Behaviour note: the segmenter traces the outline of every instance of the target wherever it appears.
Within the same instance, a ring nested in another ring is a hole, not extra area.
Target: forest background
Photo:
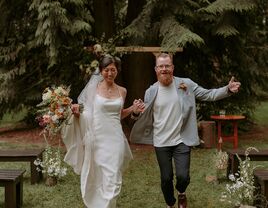
[[[216,113],[221,109],[225,109],[227,113],[244,114],[250,119],[257,103],[267,98],[268,58],[268,27],[267,23],[268,13],[268,0],[159,0],[26,0],[22,1],[12,0],[0,0],[0,117],[9,112],[18,112],[25,108],[28,112],[27,121],[34,121],[35,105],[41,101],[42,91],[48,86],[64,84],[71,87],[71,97],[75,101],[81,90],[85,85],[93,69],[91,64],[96,58],[93,53],[85,49],[99,43],[106,52],[119,56],[122,60],[122,69],[117,82],[127,88],[128,94],[126,101],[126,106],[130,105],[135,98],[143,98],[144,92],[156,79],[154,70],[155,58],[152,53],[119,53],[115,51],[115,46],[159,46],[164,51],[174,53],[175,76],[188,77],[205,88],[214,88],[226,85],[232,75],[243,84],[239,94],[224,100],[211,103],[198,103],[198,119],[208,119],[211,114]],[[175,52],[178,47],[183,47],[183,52]]]

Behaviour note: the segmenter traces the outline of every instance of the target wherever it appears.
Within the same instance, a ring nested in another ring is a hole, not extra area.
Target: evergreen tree
[[[183,53],[176,53],[174,57],[175,75],[189,77],[204,87],[211,88],[225,85],[233,74],[243,85],[240,93],[228,99],[214,103],[198,103],[199,112],[206,120],[213,110],[224,108],[231,113],[242,113],[250,115],[256,102],[266,96],[267,87],[266,83],[268,59],[267,46],[267,1],[263,0],[171,0],[167,1],[159,0],[59,0],[28,0],[22,1],[8,0],[0,0],[0,9],[1,15],[0,26],[0,117],[5,111],[18,110],[23,107],[33,106],[40,101],[42,89],[53,84],[61,84],[72,85],[71,97],[76,98],[84,83],[78,67],[82,64],[92,61],[93,55],[84,51],[83,47],[101,41],[103,32],[105,36],[104,41],[114,49],[114,45],[134,45],[161,46],[164,51],[174,52],[175,48],[184,47]],[[130,55],[124,58],[124,68],[119,81],[129,89],[127,103],[131,103],[134,97],[142,97],[147,86],[156,80],[153,74],[146,71],[147,80],[143,78],[144,66],[153,72],[154,58],[134,58]],[[108,11],[114,18],[107,17]],[[104,9],[101,5],[108,6],[103,14]],[[138,66],[141,71],[137,70]]]
[[[164,51],[174,52],[176,47],[183,47],[184,51],[181,54],[177,53],[174,58],[175,66],[175,75],[185,77],[189,77],[205,88],[211,88],[226,85],[232,75],[238,80],[242,82],[242,87],[240,93],[228,99],[214,103],[198,103],[200,118],[209,119],[209,115],[213,113],[217,113],[219,109],[224,108],[230,113],[242,113],[250,116],[255,105],[262,96],[267,88],[264,84],[267,79],[267,53],[258,49],[265,44],[264,40],[253,43],[253,38],[263,33],[257,25],[260,24],[259,17],[262,10],[267,11],[267,5],[263,5],[265,1],[243,0],[219,0],[211,1],[197,0],[199,1],[185,0],[180,1],[174,0],[167,1],[155,0],[148,0],[142,11],[136,19],[123,29],[123,33],[130,39],[135,39],[139,38],[153,40],[155,45],[160,45]],[[267,32],[267,28],[263,31]]]
[[[73,85],[72,89],[81,89],[81,75],[79,69],[79,64],[88,58],[88,54],[85,53],[83,47],[91,31],[93,19],[89,10],[90,4],[83,0],[67,0],[59,1],[53,0],[49,1],[45,0],[9,1],[1,0],[0,3],[3,16],[0,26],[1,35],[0,56],[0,81],[0,100],[1,104],[0,111],[0,116],[5,112],[11,110],[19,110],[23,107],[31,107],[40,102],[42,90],[53,84],[60,84]],[[73,95],[78,92],[72,91]]]

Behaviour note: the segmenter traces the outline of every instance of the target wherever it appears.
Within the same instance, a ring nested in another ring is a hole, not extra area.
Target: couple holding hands
[[[216,89],[205,89],[188,78],[173,77],[174,65],[170,54],[162,53],[156,57],[155,71],[158,81],[148,88],[145,93],[144,102],[140,99],[134,100],[133,105],[124,109],[124,103],[127,93],[126,89],[116,84],[115,79],[120,70],[121,63],[118,58],[107,55],[103,56],[99,63],[99,72],[93,75],[79,96],[77,104],[72,105],[73,115],[70,119],[70,125],[66,125],[62,130],[62,137],[67,150],[64,160],[68,163],[81,178],[81,193],[85,206],[89,208],[116,208],[116,200],[120,192],[122,181],[122,174],[132,157],[131,151],[122,129],[121,120],[130,115],[132,119],[136,120],[130,135],[130,141],[134,143],[142,143],[153,144],[160,170],[161,180],[161,187],[167,207],[174,208],[177,200],[178,208],[187,208],[186,189],[190,182],[190,157],[191,147],[199,144],[196,115],[195,99],[206,101],[213,101],[222,99],[239,91],[240,83],[231,78],[227,86]],[[176,187],[176,198],[173,183],[173,159],[175,165]],[[79,112],[79,104],[83,104],[83,113]]]

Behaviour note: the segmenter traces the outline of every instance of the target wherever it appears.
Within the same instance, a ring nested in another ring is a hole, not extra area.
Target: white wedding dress
[[[67,151],[64,160],[74,168],[74,170],[77,174],[81,174],[81,190],[83,201],[88,208],[116,208],[116,199],[120,192],[122,181],[122,171],[127,167],[128,163],[132,158],[132,154],[127,141],[123,132],[120,120],[121,114],[121,110],[123,107],[123,98],[121,97],[114,99],[105,98],[95,93],[94,99],[90,101],[93,108],[92,113],[86,106],[79,118],[72,116],[69,121],[69,125],[66,125],[62,130],[62,135]]]

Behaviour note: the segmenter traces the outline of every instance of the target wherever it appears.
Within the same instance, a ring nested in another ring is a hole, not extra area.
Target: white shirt
[[[174,146],[182,142],[181,139],[180,132],[182,124],[181,107],[176,90],[175,83],[173,82],[168,86],[164,86],[159,83],[158,92],[154,103],[153,110],[154,121],[153,126],[153,140],[154,146],[159,147],[170,146]]]

